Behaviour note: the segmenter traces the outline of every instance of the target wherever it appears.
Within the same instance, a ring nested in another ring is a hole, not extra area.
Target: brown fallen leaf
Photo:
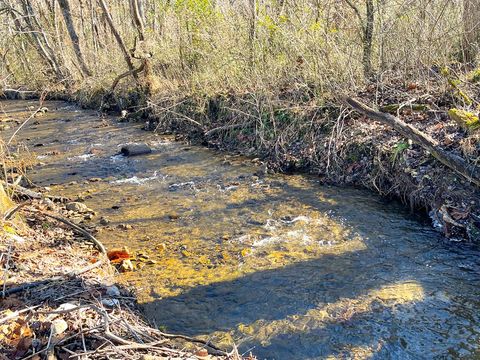
[[[116,248],[111,250],[107,252],[107,256],[109,260],[113,263],[120,263],[124,260],[129,260],[131,257],[127,247],[122,247],[124,248]]]

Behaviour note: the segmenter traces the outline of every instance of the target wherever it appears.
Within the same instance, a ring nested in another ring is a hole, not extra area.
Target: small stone
[[[77,307],[78,306],[71,303],[63,303],[54,311],[62,311],[69,310],[73,309]]]
[[[106,291],[106,295],[110,296],[111,297],[116,297],[120,296],[120,291],[117,286],[114,285],[112,286],[107,287]]]
[[[174,358],[159,356],[157,356],[145,354],[140,357],[140,360],[165,360],[172,359]]]
[[[162,252],[166,251],[167,247],[165,243],[162,243],[156,246],[157,251]]]
[[[132,225],[128,224],[119,224],[118,227],[120,230],[129,230],[133,228]]]
[[[106,298],[107,299],[102,299],[102,303],[104,306],[111,307],[109,308],[115,307],[119,305],[119,301],[118,299],[114,299]]]
[[[133,271],[134,269],[134,267],[131,261],[129,260],[123,260],[120,267],[120,270],[123,272]]]
[[[102,217],[99,222],[100,224],[105,226],[109,224],[110,222],[110,220],[108,218],[104,217]]]
[[[98,177],[93,177],[95,178],[91,178],[87,181],[92,182],[98,182],[102,181],[102,179]]]
[[[53,336],[61,334],[67,330],[68,329],[68,325],[65,320],[61,319],[57,319],[53,321],[51,325],[51,331]]]
[[[179,218],[179,215],[175,213],[171,213],[173,214],[169,214],[168,217],[170,220],[175,220]]]
[[[209,355],[207,350],[205,349],[202,349],[198,350],[195,354],[195,356],[199,358],[199,359],[203,359],[208,357]]]
[[[84,220],[92,220],[94,216],[94,215],[90,213],[91,214],[88,214],[84,216]]]
[[[88,207],[84,204],[79,202],[71,202],[66,205],[66,209],[70,211],[72,211],[80,213],[88,212],[89,211]]]

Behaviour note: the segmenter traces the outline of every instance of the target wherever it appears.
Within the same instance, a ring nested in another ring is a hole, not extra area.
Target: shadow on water
[[[430,358],[438,356],[458,355],[459,343],[466,348],[472,348],[475,344],[469,343],[478,331],[478,315],[474,312],[475,297],[458,302],[451,288],[454,284],[441,281],[441,274],[425,274],[429,267],[421,265],[423,259],[419,257],[417,267],[391,269],[391,265],[375,249],[367,249],[340,255],[326,255],[314,260],[305,261],[270,270],[259,271],[231,281],[194,287],[177,296],[158,300],[142,305],[146,313],[172,331],[187,332],[191,335],[203,335],[236,329],[236,335],[243,340],[239,345],[240,350],[246,351],[252,347],[259,358],[278,359],[306,359],[336,355],[358,348],[366,347],[380,358]],[[467,273],[446,265],[446,270],[457,274],[459,281],[470,280],[473,285],[480,280],[479,274]],[[465,316],[464,320],[457,323],[449,321],[452,316]],[[472,287],[462,289],[467,293],[477,290]],[[199,319],[198,314],[209,315]]]

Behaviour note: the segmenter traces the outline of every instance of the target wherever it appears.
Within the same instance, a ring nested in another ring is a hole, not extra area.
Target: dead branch
[[[48,217],[56,220],[65,224],[69,226],[86,237],[88,239],[94,243],[97,248],[101,253],[106,254],[106,250],[103,244],[87,231],[79,226],[66,219],[59,216],[55,215],[42,211],[29,209],[28,211],[33,212],[37,212],[42,214]]]
[[[136,69],[131,69],[119,75],[113,82],[111,86],[110,91],[113,93],[115,89],[120,81],[122,79],[130,75],[132,75],[135,77],[137,77],[145,68],[145,63],[143,63]]]
[[[53,277],[43,280],[23,284],[20,286],[8,289],[4,293],[4,297],[30,289],[40,286],[45,285],[51,282],[60,281],[75,277],[92,270],[104,264],[106,260],[100,260],[90,265],[79,270],[72,271],[66,274]]]
[[[63,203],[69,201],[69,199],[65,197],[60,196],[48,195],[28,189],[17,184],[13,184],[4,182],[5,181],[0,181],[2,183],[9,187],[13,188],[15,191],[24,196],[28,197],[32,199],[49,199],[56,202],[61,202]]]

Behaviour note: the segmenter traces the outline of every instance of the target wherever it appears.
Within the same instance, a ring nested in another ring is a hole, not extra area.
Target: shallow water
[[[251,160],[227,155],[176,142],[166,136],[159,136],[143,131],[136,125],[120,123],[111,118],[100,119],[96,112],[83,110],[62,102],[51,102],[46,105],[53,111],[31,121],[17,139],[29,145],[43,163],[30,172],[31,181],[52,187],[52,193],[81,198],[99,214],[90,223],[97,224],[101,216],[107,217],[112,222],[107,226],[99,226],[98,238],[109,248],[127,245],[138,257],[137,270],[120,276],[119,281],[134,286],[148,318],[157,325],[170,331],[205,337],[225,346],[235,343],[243,353],[251,350],[261,359],[325,359],[334,358],[377,359],[479,358],[480,308],[480,260],[476,249],[448,242],[434,232],[426,222],[409,214],[399,204],[385,201],[367,192],[351,189],[320,186],[315,177],[275,175],[263,176]],[[148,142],[155,149],[151,155],[127,158],[117,155],[122,143]],[[27,116],[26,107],[36,103],[25,101],[1,101],[0,116],[23,119]],[[118,230],[118,224],[133,225],[129,230]],[[1,132],[3,139],[7,139],[13,130]]]

